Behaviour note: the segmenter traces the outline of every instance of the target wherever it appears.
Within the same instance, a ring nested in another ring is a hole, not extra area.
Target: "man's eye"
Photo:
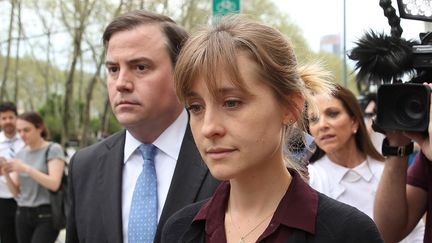
[[[118,67],[112,66],[113,67],[108,67],[107,69],[109,73],[114,73],[118,71],[120,69]]]
[[[229,108],[233,108],[238,107],[241,103],[241,101],[240,100],[236,100],[232,99],[233,100],[228,100],[224,101],[224,106]]]
[[[146,65],[140,65],[142,64],[138,65],[137,64],[137,68],[139,71],[143,71],[147,68]]]
[[[186,109],[191,113],[198,113],[202,111],[203,109],[203,107],[202,106],[197,104],[192,104],[194,105],[189,105]]]

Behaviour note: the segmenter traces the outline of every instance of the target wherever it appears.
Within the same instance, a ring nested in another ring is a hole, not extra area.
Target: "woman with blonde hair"
[[[315,138],[317,149],[312,157],[308,167],[310,185],[318,191],[334,199],[355,207],[373,218],[373,210],[376,191],[384,168],[384,157],[375,149],[364,121],[360,105],[352,92],[338,84],[330,96],[317,94],[314,98],[318,113],[310,112],[309,117],[309,128],[311,133]],[[424,225],[421,221],[409,236],[401,242],[406,243],[423,242]]]
[[[249,19],[241,14],[222,18],[217,25],[197,32],[185,43],[176,65],[175,78],[177,94],[190,112],[190,122],[194,138],[201,155],[213,176],[223,182],[210,200],[186,207],[171,217],[164,228],[163,242],[345,242],[382,242],[374,223],[365,215],[359,211],[316,192],[305,182],[297,171],[296,166],[284,157],[284,148],[294,126],[301,128],[305,100],[309,100],[310,92],[329,92],[331,85],[319,77],[319,68],[304,68],[299,71],[294,51],[287,39],[276,29]]]

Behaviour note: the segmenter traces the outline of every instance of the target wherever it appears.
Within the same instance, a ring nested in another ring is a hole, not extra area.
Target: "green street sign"
[[[225,15],[231,13],[236,13],[240,12],[240,0],[213,0],[213,16],[220,16]]]

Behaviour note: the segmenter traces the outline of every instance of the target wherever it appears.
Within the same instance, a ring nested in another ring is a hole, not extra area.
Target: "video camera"
[[[373,83],[379,86],[377,96],[377,113],[374,128],[380,130],[393,130],[412,131],[426,133],[428,132],[430,100],[431,89],[423,82],[432,83],[432,32],[419,34],[420,42],[411,40],[406,40],[400,37],[402,30],[399,25],[400,21],[391,5],[391,0],[381,0],[380,5],[382,6],[392,28],[392,35],[388,36],[384,34],[377,34],[372,31],[368,32],[356,43],[357,45],[348,56],[357,63],[355,68],[359,70],[357,77],[357,82],[367,82],[367,86]],[[402,83],[401,79],[406,76],[411,76],[410,80]],[[399,10],[405,10],[399,2]]]

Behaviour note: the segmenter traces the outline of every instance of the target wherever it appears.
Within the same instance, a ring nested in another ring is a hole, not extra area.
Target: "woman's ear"
[[[290,125],[297,121],[302,115],[303,109],[304,111],[304,97],[300,94],[302,93],[291,94],[287,99],[288,100],[286,103],[282,108],[283,115],[282,120],[284,125]]]
[[[358,129],[359,129],[359,121],[353,119],[353,123],[352,130],[353,134],[356,134]]]
[[[283,124],[284,126],[288,126],[294,123],[294,120],[290,117],[292,116],[285,116],[283,119]]]

